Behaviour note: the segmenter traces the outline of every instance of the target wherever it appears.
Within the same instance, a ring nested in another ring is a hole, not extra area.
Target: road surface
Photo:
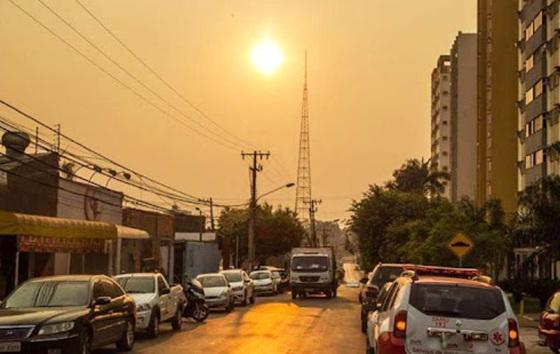
[[[360,309],[357,299],[358,289],[340,285],[338,299],[326,299],[318,296],[305,299],[292,300],[289,293],[276,296],[258,297],[255,305],[244,307],[238,307],[231,313],[213,312],[205,323],[199,324],[185,320],[183,330],[179,332],[172,331],[170,324],[163,324],[160,337],[156,339],[138,338],[135,348],[132,353],[153,354],[189,353],[218,354],[248,354],[259,353],[274,354],[278,353],[287,354],[338,353],[343,354],[364,353],[365,337],[361,332],[359,319]],[[550,352],[536,345],[536,328],[521,328],[521,338],[527,344],[528,354],[542,354]],[[356,283],[362,276],[361,272],[355,269],[353,265],[347,264],[345,268],[347,281]],[[96,351],[96,354],[107,354],[116,352],[111,349]]]

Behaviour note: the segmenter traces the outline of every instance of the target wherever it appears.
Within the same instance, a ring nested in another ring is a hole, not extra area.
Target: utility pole
[[[254,151],[249,153],[241,152],[242,159],[248,158],[252,159],[250,168],[251,178],[251,183],[250,188],[251,190],[249,210],[248,235],[248,256],[249,270],[252,270],[255,262],[255,222],[257,202],[257,174],[262,171],[262,166],[257,162],[264,158],[268,159],[270,156],[270,152],[263,152],[254,150]]]
[[[199,199],[200,202],[204,202],[209,204],[210,222],[211,231],[214,232],[215,230],[214,214],[213,209],[213,198],[211,197],[207,199]]]
[[[316,206],[322,203],[322,200],[311,199],[311,200],[304,202],[309,205],[310,226],[310,230],[311,246],[314,247],[318,247],[318,242],[316,229],[315,214],[318,210]]]

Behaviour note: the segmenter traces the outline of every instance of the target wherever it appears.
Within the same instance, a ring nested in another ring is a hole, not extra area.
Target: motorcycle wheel
[[[207,305],[205,304],[201,304],[197,303],[194,308],[193,311],[192,317],[198,322],[202,322],[203,321],[208,317],[209,313],[209,309]]]

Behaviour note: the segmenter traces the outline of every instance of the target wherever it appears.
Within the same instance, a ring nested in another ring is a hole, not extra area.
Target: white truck
[[[180,330],[182,326],[182,315],[186,300],[183,289],[181,285],[169,285],[167,281],[163,275],[159,273],[130,273],[128,274],[122,274],[114,277],[124,290],[134,298],[136,305],[136,324],[135,329],[138,331],[146,331],[150,337],[157,337],[159,334],[159,326],[161,322],[170,321],[174,330]]]
[[[323,247],[319,248],[293,248],[291,253],[290,262],[290,267],[291,271],[290,278],[290,285],[292,293],[292,300],[298,297],[304,297],[310,293],[321,293],[325,294],[327,298],[336,297],[338,285],[337,273],[335,256],[332,248],[328,247]]]

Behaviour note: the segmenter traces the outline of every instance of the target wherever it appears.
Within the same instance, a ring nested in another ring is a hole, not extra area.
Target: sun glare
[[[254,65],[258,70],[264,74],[269,75],[275,72],[283,61],[283,55],[277,44],[270,40],[264,40],[255,46],[252,52],[252,60]]]

